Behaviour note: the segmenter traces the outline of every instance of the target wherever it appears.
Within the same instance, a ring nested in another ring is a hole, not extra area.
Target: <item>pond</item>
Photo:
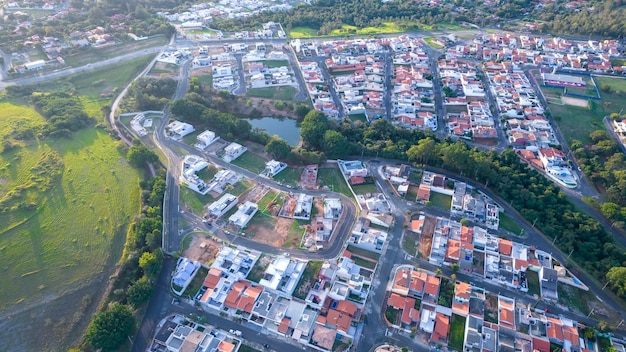
[[[297,125],[296,120],[287,118],[267,117],[262,118],[246,119],[252,126],[254,128],[259,128],[265,130],[270,136],[277,135],[292,146],[296,146],[300,140],[300,129]]]

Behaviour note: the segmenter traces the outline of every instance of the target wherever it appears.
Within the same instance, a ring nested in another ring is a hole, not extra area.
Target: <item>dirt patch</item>
[[[570,97],[564,96],[562,96],[561,99],[562,104],[585,108],[587,108],[589,103],[588,100]]]
[[[223,244],[217,242],[210,237],[204,234],[198,233],[191,234],[192,238],[189,247],[184,251],[182,256],[199,262],[203,264],[208,264],[213,260]]]
[[[312,189],[316,189],[318,185],[317,184],[318,165],[307,165],[304,169],[301,175],[300,180],[300,184],[302,188],[311,190]]]
[[[436,218],[430,216],[426,216],[421,234],[420,235],[419,246],[418,251],[423,258],[429,258],[432,245],[432,241],[436,224]]]
[[[283,247],[288,237],[289,232],[294,220],[278,217],[274,217],[273,221],[262,222],[249,226],[246,232],[249,233],[254,234],[253,240],[257,242],[279,247]],[[270,225],[273,224],[273,227]]]

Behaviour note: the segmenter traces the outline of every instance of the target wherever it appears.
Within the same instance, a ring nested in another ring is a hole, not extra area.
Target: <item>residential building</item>
[[[237,212],[229,217],[229,223],[236,226],[241,229],[245,228],[249,221],[251,220],[258,210],[258,204],[247,201],[237,210]]]

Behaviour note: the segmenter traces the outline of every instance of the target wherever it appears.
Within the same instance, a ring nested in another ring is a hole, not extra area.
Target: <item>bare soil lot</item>
[[[193,237],[192,238],[189,247],[183,252],[183,256],[192,260],[197,261],[203,264],[207,264],[213,260],[223,244],[217,242],[210,237],[204,234],[200,233],[193,233],[189,235]]]

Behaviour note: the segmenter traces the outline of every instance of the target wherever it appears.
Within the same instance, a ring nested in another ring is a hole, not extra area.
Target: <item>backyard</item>
[[[538,274],[537,272],[530,270],[526,270],[526,277],[528,288],[528,293],[531,295],[535,295],[540,296],[540,284]]]
[[[354,185],[352,186],[353,190],[354,190],[355,194],[360,195],[376,193],[379,193],[378,189],[374,183],[364,183],[366,184]]]
[[[452,196],[446,194],[435,192],[431,192],[430,195],[429,202],[428,200],[429,205],[431,205],[445,210],[449,210],[451,206]]]
[[[300,299],[305,299],[310,289],[315,282],[318,274],[322,266],[323,261],[309,261],[307,264],[305,269],[293,292],[293,296]]]

